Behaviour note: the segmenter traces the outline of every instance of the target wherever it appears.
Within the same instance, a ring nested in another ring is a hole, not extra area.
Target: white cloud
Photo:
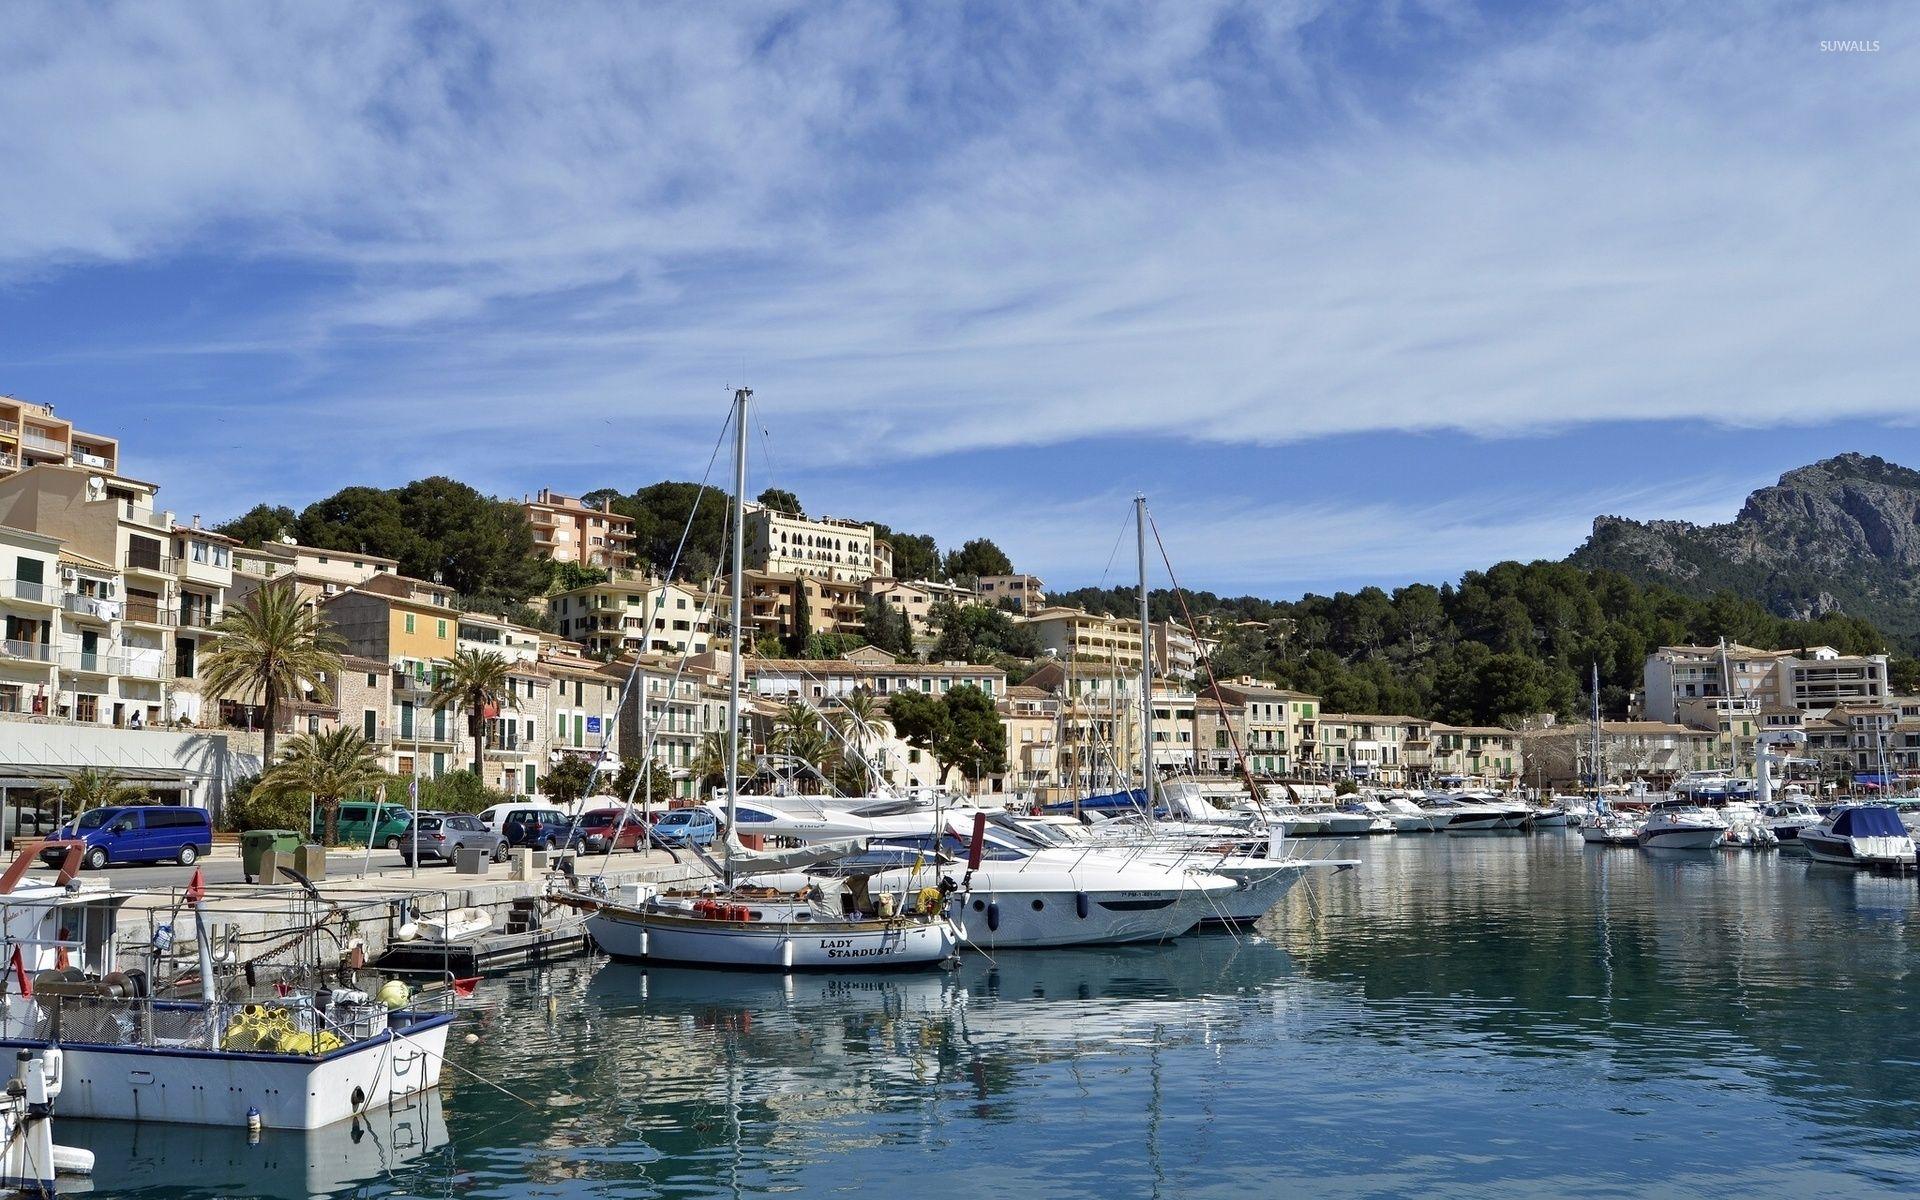
[[[515,465],[703,455],[727,382],[756,381],[792,455],[827,464],[1124,434],[1269,444],[1358,431],[1449,429],[1494,436],[1609,419],[1699,418],[1753,425],[1912,414],[1911,312],[1920,245],[1912,235],[1920,16],[1907,7],[1599,6],[1505,18],[1454,5],[1194,4],[1123,9],[1009,5],[996,14],[934,6],[218,6],[15,7],[0,76],[0,279],[50,289],[68,272],[189,252],[246,269],[291,270],[302,284],[262,304],[209,315],[203,346],[281,347],[291,367],[263,410],[229,411],[271,478],[301,460],[377,467],[428,424],[438,468],[524,488]],[[1888,49],[1877,55],[1820,54],[1833,31],[1866,31]],[[120,347],[106,328],[89,345],[158,363],[172,347]]]

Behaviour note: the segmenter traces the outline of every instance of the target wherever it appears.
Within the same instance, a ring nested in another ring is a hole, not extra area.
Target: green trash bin
[[[254,883],[261,871],[265,854],[270,851],[290,856],[298,849],[302,838],[297,831],[282,829],[262,829],[243,832],[240,837],[243,871],[247,883]]]

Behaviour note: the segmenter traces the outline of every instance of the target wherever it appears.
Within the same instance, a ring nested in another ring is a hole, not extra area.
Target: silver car
[[[422,814],[401,836],[400,854],[404,863],[412,864],[416,857],[421,861],[432,859],[451,862],[460,849],[479,849],[485,851],[493,863],[506,861],[508,850],[505,838],[487,827],[477,816],[466,814]]]

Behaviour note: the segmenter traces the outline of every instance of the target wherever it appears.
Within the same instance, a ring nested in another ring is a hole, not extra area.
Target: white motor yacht
[[[1726,824],[1716,812],[1702,807],[1687,799],[1673,799],[1654,804],[1639,834],[1640,846],[1651,849],[1707,849],[1719,845],[1727,830]]]
[[[1762,812],[1762,818],[1778,840],[1783,843],[1797,841],[1803,829],[1820,824],[1822,817],[1816,808],[1805,800],[1793,799],[1782,799],[1766,805]]]
[[[1487,831],[1502,828],[1508,814],[1492,806],[1466,802],[1446,793],[1429,793],[1419,801],[1420,805],[1433,815],[1436,829],[1451,833]]]
[[[1376,798],[1375,802],[1384,816],[1391,822],[1398,833],[1432,832],[1445,826],[1439,814],[1424,808],[1405,795],[1398,793],[1385,793]]]

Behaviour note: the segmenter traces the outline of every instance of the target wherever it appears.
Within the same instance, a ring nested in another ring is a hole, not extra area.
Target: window
[[[447,636],[447,624],[446,620],[442,619],[437,621],[437,638],[444,640]]]
[[[378,678],[376,673],[369,672],[366,676],[366,685],[370,688],[378,688]]]
[[[404,615],[404,631],[410,635],[415,632],[415,619],[414,615],[409,613]]]

